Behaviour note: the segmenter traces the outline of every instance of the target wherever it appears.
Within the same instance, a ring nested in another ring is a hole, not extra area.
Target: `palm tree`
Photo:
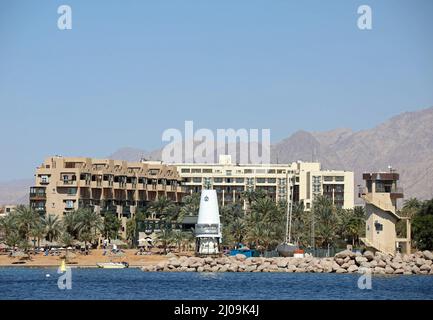
[[[402,206],[401,214],[405,216],[406,217],[413,218],[415,215],[420,209],[423,203],[416,198],[411,198],[409,199],[404,201],[403,208]]]
[[[246,232],[246,226],[244,222],[241,218],[237,218],[229,225],[229,229],[234,238],[237,244],[238,243],[242,243],[242,241]]]
[[[272,199],[268,197],[263,197],[265,198],[259,198],[255,200],[252,204],[251,211],[253,213],[259,214],[262,218],[263,219],[269,222],[273,222],[277,219],[278,215],[278,209],[275,203]]]
[[[159,197],[154,201],[153,201],[151,205],[151,209],[153,210],[152,215],[152,219],[158,218],[162,218],[167,212],[169,208],[173,204],[171,200],[164,196],[160,197]]]
[[[0,219],[0,230],[3,235],[3,240],[5,244],[12,248],[16,246],[20,243],[21,239],[17,226],[17,213],[13,213]]]
[[[99,233],[103,231],[104,225],[102,217],[97,213],[90,209],[84,208],[86,209],[79,209],[76,211],[77,215],[76,228],[78,231],[78,239],[84,242],[87,251],[87,243],[90,242],[90,243],[97,239]]]
[[[27,206],[21,205],[19,206],[18,206],[16,210],[17,224],[19,232],[23,240],[28,241],[30,234],[33,225],[39,221],[39,215],[31,208]]]
[[[335,240],[337,227],[337,218],[334,207],[331,200],[327,196],[319,195],[314,199],[313,204],[312,213],[314,216],[316,223],[317,235],[321,242],[322,247],[332,244]]]
[[[160,242],[164,249],[164,252],[166,255],[167,251],[167,247],[172,243],[173,239],[173,234],[171,230],[167,229],[162,229],[158,234],[157,238],[159,242]]]
[[[178,247],[178,251],[180,254],[181,250],[181,246],[183,242],[186,237],[186,235],[180,230],[176,230],[178,231],[173,232],[173,240],[176,244]]]
[[[260,251],[263,251],[259,249],[264,248],[262,247],[264,236],[265,236],[264,231],[263,224],[260,223],[248,228],[246,236],[247,241],[252,244],[253,244],[254,247]]]
[[[46,229],[42,221],[42,219],[39,219],[39,221],[35,221],[32,225],[32,228],[30,229],[29,236],[33,238],[34,253],[36,253],[36,244],[37,242],[37,246],[40,247],[40,240],[46,236]]]
[[[80,225],[79,220],[80,211],[76,210],[75,211],[67,213],[63,218],[62,223],[64,230],[66,231],[72,236],[76,239],[78,239],[79,225]]]
[[[44,227],[46,234],[47,240],[51,242],[52,241],[56,240],[60,237],[62,230],[62,224],[58,216],[50,215],[48,215],[42,219],[42,226]]]
[[[193,194],[186,196],[183,198],[183,202],[179,213],[179,219],[183,220],[183,217],[188,216],[197,216],[199,211],[200,201],[200,194],[198,193],[193,193]]]

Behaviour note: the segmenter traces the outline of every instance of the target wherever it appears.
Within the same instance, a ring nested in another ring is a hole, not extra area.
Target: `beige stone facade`
[[[176,202],[182,201],[181,179],[175,167],[161,164],[160,162],[130,162],[107,159],[80,158],[55,156],[46,159],[42,165],[37,168],[35,176],[35,184],[30,191],[30,206],[42,214],[50,214],[62,216],[66,213],[80,208],[89,207],[98,212],[105,210],[116,211],[119,217],[127,218],[134,214],[138,207],[144,206],[147,202],[154,201],[157,197],[164,196]]]
[[[399,174],[394,172],[379,172],[377,173],[364,173],[363,178],[366,182],[366,187],[361,190],[361,197],[365,200],[366,222],[366,237],[362,239],[366,246],[372,249],[393,255],[399,250],[404,253],[410,253],[411,242],[410,235],[410,220],[402,217],[397,214],[397,200],[403,197],[403,190],[397,186]],[[397,238],[395,224],[402,219],[406,219],[407,238]]]
[[[289,164],[233,164],[229,155],[220,156],[219,163],[215,164],[183,163],[175,164],[179,174],[183,179],[186,193],[200,192],[202,188],[216,189],[220,205],[231,203],[241,203],[244,207],[246,203],[241,194],[247,190],[263,190],[276,201],[290,201],[291,197],[290,190],[293,190],[293,202],[303,201],[306,209],[310,209],[315,196],[321,194],[328,196],[336,206],[349,209],[354,207],[354,185],[353,172],[347,171],[321,170],[320,163],[296,162]],[[294,188],[290,187],[294,182]]]

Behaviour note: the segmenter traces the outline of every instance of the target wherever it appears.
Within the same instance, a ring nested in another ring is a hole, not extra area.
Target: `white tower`
[[[202,190],[197,224],[195,228],[196,242],[196,253],[200,255],[213,254],[220,254],[219,245],[222,239],[220,219],[218,205],[216,190]]]

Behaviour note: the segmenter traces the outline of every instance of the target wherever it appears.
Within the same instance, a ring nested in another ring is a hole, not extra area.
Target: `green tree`
[[[121,222],[119,218],[118,218],[116,214],[110,213],[108,213],[108,212],[104,214],[103,227],[103,234],[106,239],[116,239],[118,238],[119,230],[121,227]]]
[[[327,197],[322,195],[318,195],[313,202],[312,209],[312,213],[314,218],[315,224],[314,223],[316,241],[317,239],[321,247],[325,248],[328,245],[332,245],[336,238],[336,233],[338,225],[338,221],[335,208],[333,205],[331,200]]]
[[[412,237],[418,249],[423,250],[433,250],[433,199],[423,202],[418,211],[414,215],[412,222]]]
[[[19,232],[20,235],[23,240],[28,241],[30,237],[31,230],[35,224],[39,222],[40,220],[40,216],[31,208],[27,206],[21,205],[17,207],[16,212],[16,221]]]
[[[3,236],[3,241],[6,245],[10,247],[14,247],[18,245],[20,243],[21,239],[17,226],[17,215],[16,213],[12,213],[2,218],[0,218],[0,230]]]
[[[170,215],[170,209],[172,209],[173,202],[165,196],[161,196],[156,199],[156,200],[152,202],[151,206],[152,214],[152,218],[154,219],[158,218],[162,220],[165,216]]]
[[[47,216],[42,218],[42,225],[45,230],[47,240],[51,242],[52,241],[57,240],[60,236],[62,232],[62,224],[58,216],[50,215]]]
[[[29,236],[33,238],[33,250],[35,254],[36,252],[36,244],[39,248],[40,246],[40,240],[46,236],[46,229],[43,223],[43,219],[39,219],[33,223],[29,233]]]
[[[171,244],[173,241],[173,232],[170,230],[167,229],[163,229],[158,233],[157,238],[157,239],[162,246],[165,254],[167,253],[167,249]]]

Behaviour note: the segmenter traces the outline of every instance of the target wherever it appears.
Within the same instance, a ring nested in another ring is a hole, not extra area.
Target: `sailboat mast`
[[[291,233],[292,219],[293,203],[294,185],[293,176],[291,179],[291,186],[290,197],[291,197],[289,209],[289,219],[288,242],[291,243]]]

